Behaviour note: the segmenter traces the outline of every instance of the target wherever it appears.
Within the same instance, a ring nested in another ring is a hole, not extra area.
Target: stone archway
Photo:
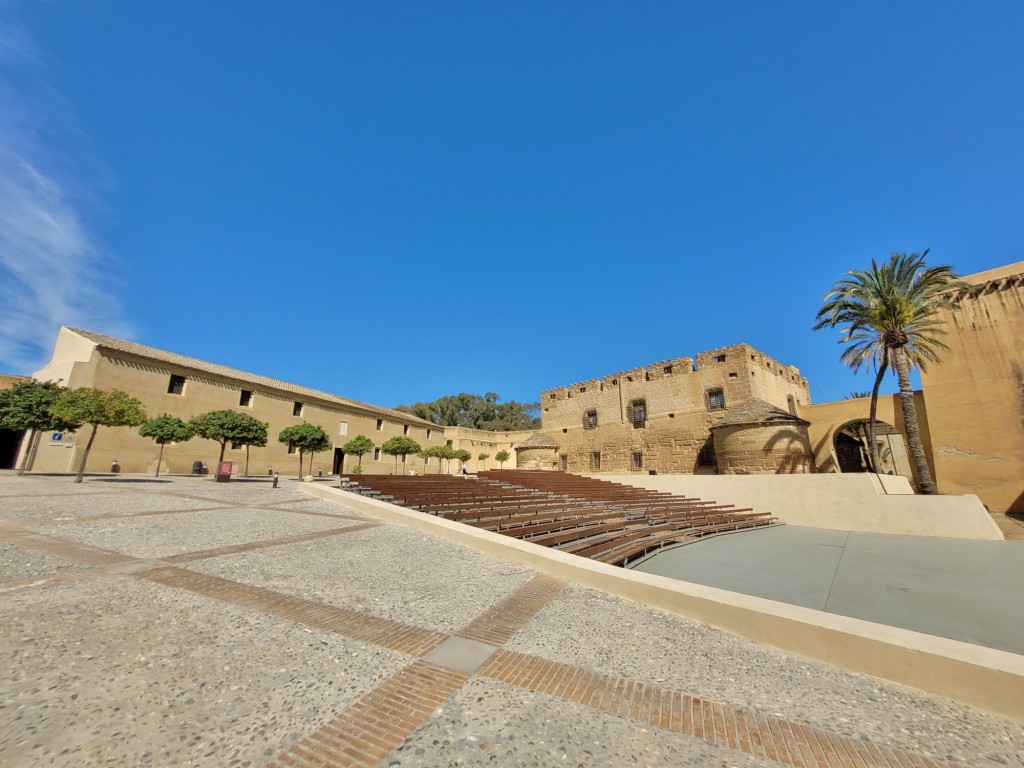
[[[876,441],[879,453],[879,468],[871,467],[869,444],[868,419],[849,421],[836,428],[833,434],[833,447],[837,469],[840,473],[876,472],[880,474],[901,475],[909,478],[913,477],[906,441],[902,433],[892,425],[881,421],[875,420]]]

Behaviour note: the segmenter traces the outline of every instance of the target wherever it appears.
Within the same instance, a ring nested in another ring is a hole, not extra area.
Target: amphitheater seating
[[[624,565],[631,559],[672,543],[682,543],[708,535],[774,524],[777,520],[766,513],[614,483],[560,472],[520,470],[495,470],[469,476],[438,475],[418,476],[388,475],[355,475],[342,477],[342,486],[354,492],[473,526],[615,565]]]

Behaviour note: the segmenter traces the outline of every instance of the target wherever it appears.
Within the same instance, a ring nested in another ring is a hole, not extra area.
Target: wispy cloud
[[[79,180],[69,169],[81,158],[67,157],[76,143],[64,141],[57,146],[43,138],[68,132],[53,124],[61,120],[56,98],[39,76],[39,62],[31,42],[16,29],[0,28],[0,371],[30,373],[46,362],[60,324],[96,329],[121,336],[130,335],[115,299],[103,286],[109,283],[101,270],[101,262],[107,257],[83,221],[84,200]]]

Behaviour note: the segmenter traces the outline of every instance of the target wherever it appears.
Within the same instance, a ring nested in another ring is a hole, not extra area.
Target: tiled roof
[[[132,342],[107,336],[82,329],[67,328],[71,331],[97,344],[99,348],[150,360],[157,361],[243,382],[259,387],[281,391],[304,398],[315,399],[331,404],[363,410],[439,429],[438,425],[415,416],[392,409],[374,405],[244,371]]]
[[[728,426],[787,424],[799,424],[808,425],[808,422],[763,400],[756,398],[749,398],[727,414],[722,420],[711,426],[711,429]]]
[[[546,433],[538,431],[516,447],[517,449],[542,448],[553,448],[557,449],[559,446],[557,442]]]

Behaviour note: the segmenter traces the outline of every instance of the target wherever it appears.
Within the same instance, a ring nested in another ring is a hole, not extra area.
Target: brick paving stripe
[[[226,602],[255,609],[293,621],[411,655],[420,656],[428,652],[445,639],[445,634],[370,615],[359,611],[332,606],[272,591],[268,589],[174,567],[168,566],[155,568],[136,574],[141,578]]]
[[[341,528],[311,532],[255,542],[226,546],[195,552],[169,556],[161,559],[171,563],[181,563],[268,548],[272,547],[304,542],[380,527],[381,523],[365,523]]]
[[[497,646],[503,645],[535,614],[550,602],[566,586],[565,582],[552,577],[540,574],[534,577],[531,581],[484,612],[468,625],[457,632],[458,636]]]
[[[392,677],[343,711],[323,727],[302,739],[270,763],[271,768],[311,768],[318,766],[360,767],[373,765],[398,747],[406,736],[426,721],[433,711],[467,680],[470,676],[425,661],[419,660]]]
[[[798,768],[949,768],[953,763],[939,762],[899,749],[891,749],[810,726],[759,713],[746,708],[686,695],[680,692],[503,649],[499,649],[478,671],[478,675],[589,707],[605,713],[647,725],[680,733],[730,749],[751,754]]]

